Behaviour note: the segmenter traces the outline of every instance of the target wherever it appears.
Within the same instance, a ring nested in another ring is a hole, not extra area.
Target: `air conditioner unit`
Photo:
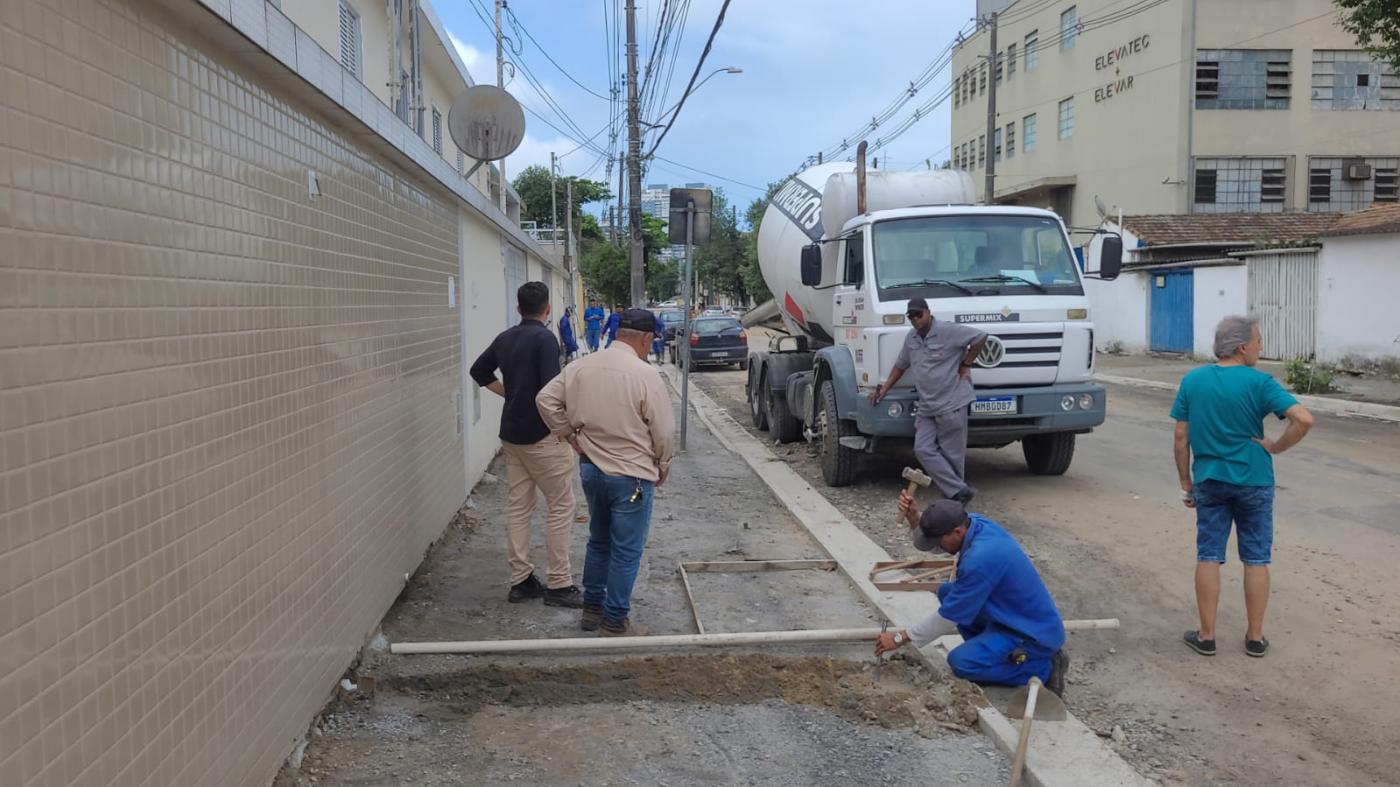
[[[1345,162],[1343,167],[1345,180],[1369,180],[1372,176],[1372,167],[1363,161],[1355,160],[1350,160]]]

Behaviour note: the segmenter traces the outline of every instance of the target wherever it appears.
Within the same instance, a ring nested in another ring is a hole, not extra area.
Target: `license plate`
[[[980,397],[972,404],[971,412],[975,414],[1013,414],[1018,412],[1017,396],[1003,396],[1001,397]]]

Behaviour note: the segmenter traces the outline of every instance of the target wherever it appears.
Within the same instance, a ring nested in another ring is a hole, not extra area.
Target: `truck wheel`
[[[1064,432],[1041,435],[1032,435],[1022,439],[1022,447],[1027,466],[1031,473],[1038,475],[1063,475],[1071,465],[1075,446],[1075,434]]]
[[[827,485],[837,487],[850,485],[854,479],[859,451],[840,445],[840,438],[859,435],[854,422],[838,418],[833,383],[828,379],[821,385],[819,418],[821,431],[820,446],[821,462],[823,478]]]
[[[773,392],[766,383],[762,387],[770,436],[780,443],[789,443],[798,440],[801,436],[801,422],[793,416],[788,405],[785,392]]]
[[[767,412],[767,406],[764,400],[764,393],[766,388],[759,369],[751,368],[749,373],[748,390],[748,396],[752,422],[754,427],[765,431],[768,427]]]

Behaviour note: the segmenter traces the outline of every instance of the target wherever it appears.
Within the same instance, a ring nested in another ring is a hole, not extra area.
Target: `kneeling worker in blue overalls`
[[[1045,585],[1020,545],[1005,529],[985,516],[967,513],[961,503],[947,499],[935,501],[918,515],[911,496],[901,492],[899,507],[909,524],[914,545],[923,552],[938,549],[959,556],[955,579],[938,587],[939,609],[909,629],[880,634],[875,647],[877,656],[912,642],[920,648],[955,628],[965,641],[950,652],[947,660],[955,676],[977,683],[1017,686],[1026,684],[1035,675],[1055,694],[1062,694],[1068,659],[1062,648],[1066,638],[1062,618]]]

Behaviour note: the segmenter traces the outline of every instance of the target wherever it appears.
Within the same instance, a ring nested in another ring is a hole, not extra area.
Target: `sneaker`
[[[648,635],[649,629],[633,624],[628,617],[620,620],[613,620],[603,619],[599,634],[604,637],[643,636]]]
[[[1264,637],[1259,640],[1252,640],[1246,639],[1245,646],[1245,651],[1248,656],[1255,657],[1264,657],[1269,647],[1269,641]]]
[[[1057,696],[1063,697],[1066,675],[1070,660],[1067,653],[1061,648],[1053,654],[1051,660],[1052,664],[1050,674],[1045,684],[1046,688]]]
[[[584,606],[583,596],[578,587],[574,585],[561,588],[549,588],[544,591],[544,605],[580,609]]]
[[[1214,639],[1208,640],[1204,640],[1200,639],[1198,631],[1189,631],[1184,634],[1183,640],[1187,645],[1198,653],[1205,656],[1213,656],[1216,652],[1216,644]]]
[[[976,495],[976,490],[970,486],[966,486],[961,490],[953,495],[949,498],[962,504],[965,508]]]
[[[582,609],[581,624],[581,629],[585,631],[596,631],[601,625],[603,618],[603,610],[601,605],[592,605],[585,603]]]
[[[511,586],[508,596],[509,603],[520,603],[544,596],[545,589],[536,576],[532,573],[524,580]]]

